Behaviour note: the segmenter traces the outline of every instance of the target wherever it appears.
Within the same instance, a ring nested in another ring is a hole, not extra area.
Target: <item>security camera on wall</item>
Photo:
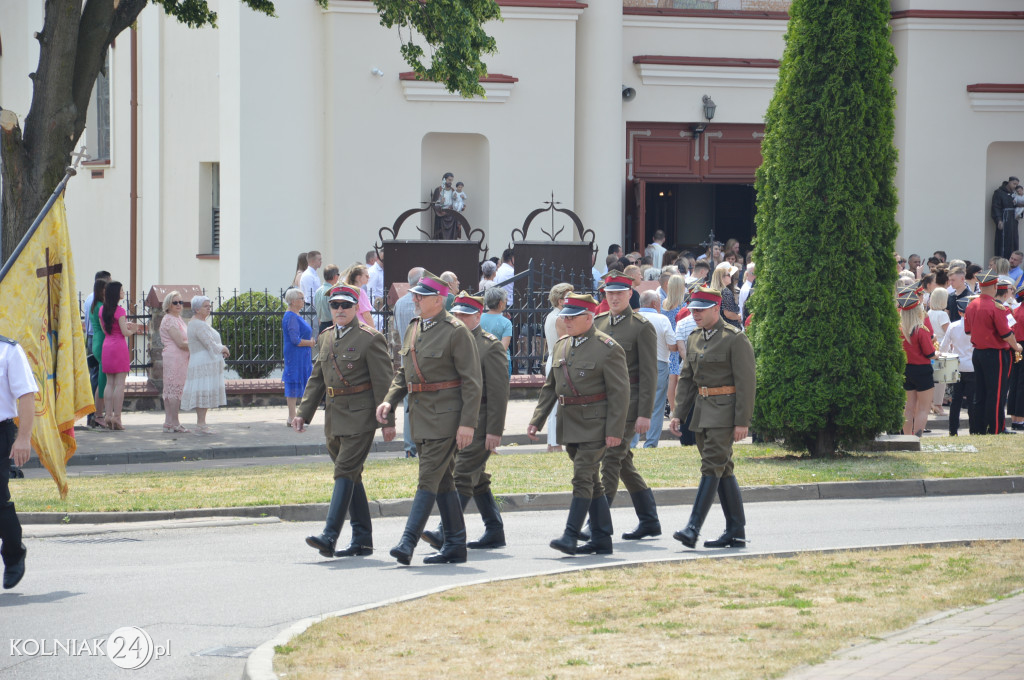
[[[622,97],[624,101],[630,101],[634,99],[636,95],[636,89],[623,85],[622,93]]]

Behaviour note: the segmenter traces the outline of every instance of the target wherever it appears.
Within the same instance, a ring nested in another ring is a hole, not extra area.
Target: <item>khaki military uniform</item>
[[[487,451],[485,442],[487,434],[499,436],[503,434],[508,403],[510,381],[507,352],[501,341],[478,326],[472,332],[480,359],[483,385],[479,416],[472,444],[455,454],[454,479],[457,490],[462,495],[472,497],[488,491],[490,486],[490,475],[484,470],[491,451]]]
[[[563,336],[554,346],[552,366],[542,390],[530,424],[541,430],[556,400],[560,406],[557,412],[557,441],[565,446],[574,466],[573,497],[589,499],[604,494],[599,471],[600,463],[605,451],[605,437],[622,437],[629,406],[629,379],[624,349],[613,339],[593,327],[579,337]]]
[[[376,429],[381,426],[375,416],[376,405],[384,400],[393,378],[392,365],[385,336],[355,319],[344,328],[333,326],[320,333],[317,342],[317,357],[296,414],[307,423],[311,422],[319,405],[326,395],[325,428],[328,452],[335,465],[334,478],[346,478],[359,483],[364,463],[372,445]],[[387,426],[394,427],[394,416],[390,413]]]
[[[446,310],[427,322],[415,317],[406,332],[401,354],[403,366],[395,376],[384,401],[390,403],[393,411],[408,393],[412,436],[419,452],[419,490],[440,494],[455,490],[451,466],[457,448],[455,439],[458,427],[477,428],[482,394],[481,366],[473,334]]]
[[[624,349],[629,373],[630,397],[625,426],[620,445],[606,450],[602,463],[602,483],[606,495],[614,497],[620,478],[631,495],[649,488],[635,467],[630,444],[635,433],[636,420],[640,417],[648,418],[652,415],[658,379],[657,358],[657,333],[655,327],[646,317],[629,308],[617,317],[610,312],[597,315],[594,321],[595,328],[613,338]]]
[[[702,461],[701,474],[707,476],[724,477],[733,476],[732,448],[734,427],[749,427],[754,403],[756,382],[754,352],[747,336],[722,319],[710,330],[697,329],[688,337],[685,362],[681,368],[673,416],[683,421],[692,406],[694,410],[690,428],[695,434]],[[735,387],[735,393],[713,394],[717,391],[726,392],[728,387]],[[701,395],[709,389],[707,396]]]

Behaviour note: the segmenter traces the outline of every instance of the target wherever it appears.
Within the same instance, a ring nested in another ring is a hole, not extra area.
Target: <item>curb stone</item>
[[[748,503],[810,500],[888,498],[951,495],[980,495],[1024,492],[1024,476],[973,478],[862,481],[742,487],[743,500]],[[18,513],[22,524],[98,524],[220,517],[275,517],[285,521],[323,521],[329,503],[302,504],[190,509],[160,511],[63,513],[59,512],[30,512]],[[533,511],[567,508],[570,503],[571,492],[551,492],[547,493],[500,495],[498,499],[502,512]],[[411,509],[412,499],[370,501],[371,517],[405,517]],[[696,487],[654,489],[655,498],[658,505],[685,505],[694,502]],[[630,502],[628,491],[619,490],[616,501],[620,506]]]

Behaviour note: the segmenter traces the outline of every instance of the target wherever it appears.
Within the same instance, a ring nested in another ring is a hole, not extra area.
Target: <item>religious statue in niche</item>
[[[443,176],[441,184],[432,191],[431,202],[434,214],[434,230],[433,239],[438,240],[454,240],[459,238],[461,229],[454,215],[458,193],[453,185],[454,175],[450,172],[446,172]]]

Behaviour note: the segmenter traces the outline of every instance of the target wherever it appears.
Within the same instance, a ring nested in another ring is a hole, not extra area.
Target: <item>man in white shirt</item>
[[[661,269],[663,256],[666,251],[663,244],[666,239],[664,231],[659,229],[653,235],[652,242],[647,248],[645,254],[651,258],[651,264],[653,268]]]
[[[3,589],[12,589],[24,575],[27,550],[22,541],[22,531],[9,490],[9,471],[11,462],[20,467],[27,462],[31,454],[31,434],[35,409],[34,396],[39,390],[24,350],[13,340],[0,336],[0,541],[0,553],[4,562]],[[16,416],[20,422],[16,426],[13,420]]]
[[[376,252],[371,250],[366,253],[365,261],[368,267],[369,280],[365,288],[367,294],[372,307],[377,299],[384,297],[384,276],[382,260],[378,257]]]
[[[515,276],[513,249],[509,248],[503,252],[502,259],[502,263],[498,268],[496,273],[495,280],[498,284]],[[513,292],[514,284],[510,283],[502,287],[506,290],[508,308],[513,306]]]
[[[314,250],[307,253],[307,259],[308,269],[300,276],[300,289],[304,296],[307,305],[312,305],[315,292],[321,286],[321,282],[318,271],[322,263],[322,257],[320,252]]]
[[[663,429],[669,378],[669,353],[676,348],[675,334],[671,323],[666,316],[661,313],[661,301],[657,292],[649,289],[640,295],[640,307],[637,311],[654,325],[657,336],[656,340],[658,377],[654,401],[654,406],[644,444],[644,448],[654,448],[658,446]]]
[[[949,411],[949,436],[957,436],[960,422],[959,418],[963,400],[966,398],[968,406],[968,425],[970,434],[982,434],[982,426],[974,405],[975,383],[975,375],[973,363],[973,347],[970,337],[964,330],[963,314],[973,297],[962,297],[956,301],[961,318],[949,325],[939,347],[941,353],[955,353],[959,358],[960,381],[954,384]]]

